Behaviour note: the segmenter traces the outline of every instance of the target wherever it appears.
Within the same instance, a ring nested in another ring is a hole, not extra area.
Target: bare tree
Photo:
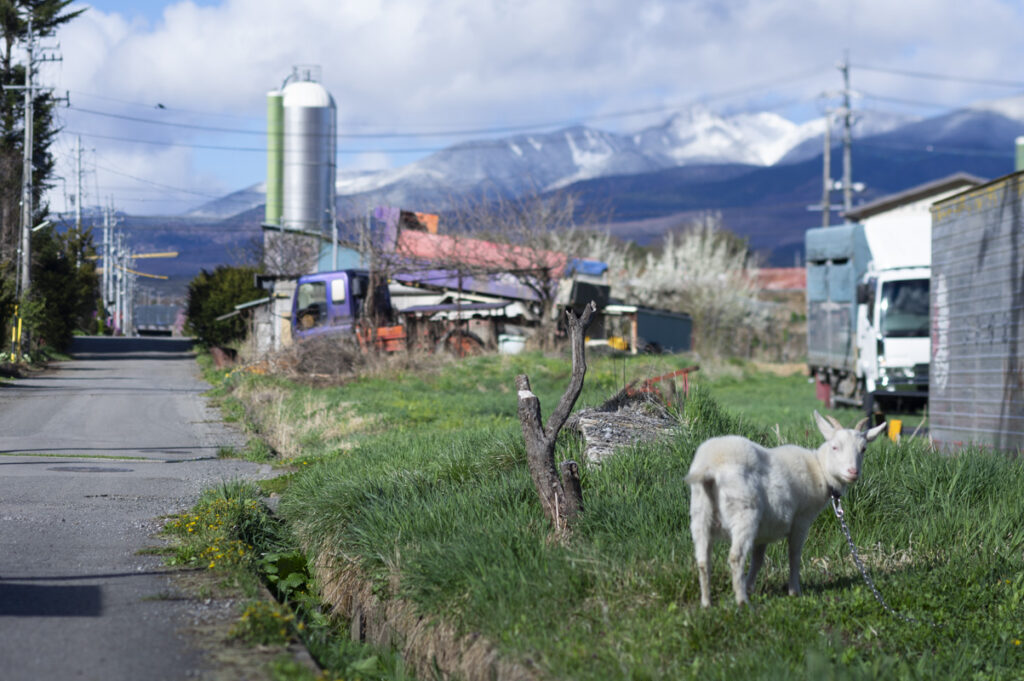
[[[313,270],[316,264],[322,239],[312,235],[266,230],[263,235],[262,270],[268,274],[293,275],[302,274]]]
[[[553,311],[559,285],[569,258],[562,248],[573,240],[573,235],[578,232],[577,219],[578,198],[569,192],[538,193],[532,192],[517,197],[489,196],[465,199],[455,204],[454,219],[457,233],[467,234],[491,244],[498,244],[501,248],[482,250],[473,256],[467,240],[463,239],[461,252],[454,255],[465,260],[469,256],[477,260],[477,271],[507,276],[532,293],[534,314],[538,324],[538,337],[542,348],[549,349],[554,346],[559,323]]]

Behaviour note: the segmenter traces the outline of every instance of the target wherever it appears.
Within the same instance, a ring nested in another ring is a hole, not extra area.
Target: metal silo
[[[297,69],[283,88],[283,189],[281,223],[285,229],[327,231],[331,224],[335,182],[336,109],[334,100],[324,87],[314,80],[311,70]]]
[[[282,210],[283,176],[284,127],[283,118],[283,94],[279,89],[267,93],[267,167],[266,184],[265,223],[276,225],[281,224]]]

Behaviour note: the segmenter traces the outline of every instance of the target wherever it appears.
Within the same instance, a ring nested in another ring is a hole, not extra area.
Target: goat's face
[[[819,429],[826,440],[822,448],[824,452],[822,464],[828,477],[845,486],[854,482],[860,477],[864,453],[868,443],[874,440],[886,427],[885,422],[871,429],[862,429],[868,419],[863,420],[853,429],[843,428],[840,423],[830,416],[827,420],[815,411],[814,416]]]

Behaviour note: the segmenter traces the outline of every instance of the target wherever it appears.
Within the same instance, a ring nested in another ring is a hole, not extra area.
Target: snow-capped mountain
[[[739,164],[757,167],[782,166],[805,161],[821,154],[825,122],[823,117],[798,124],[771,112],[722,115],[696,106],[657,124],[628,135],[579,126],[554,131],[483,139],[457,144],[402,167],[375,172],[339,173],[337,188],[340,213],[383,203],[415,207],[425,210],[443,210],[452,198],[472,191],[515,195],[530,191],[546,191],[593,179],[635,175],[682,167],[712,164]],[[852,137],[868,144],[907,145],[940,144],[953,147],[1003,148],[1004,138],[1024,123],[1024,96],[977,104],[939,117],[920,119],[871,111],[857,112]],[[230,217],[263,205],[264,187],[256,184],[198,208],[188,215],[205,218]],[[841,145],[841,131],[833,124],[832,145]]]
[[[824,122],[820,120],[813,120],[800,126],[774,113],[766,112],[722,117],[704,108],[695,108],[675,115],[663,124],[642,131],[633,136],[634,142],[648,155],[664,159],[667,166],[697,163],[741,163],[753,165],[772,165],[793,147],[807,139],[822,134]]]
[[[465,192],[485,190],[509,195],[556,189],[583,180],[620,175],[630,175],[697,163],[739,163],[755,165],[772,165],[800,143],[820,136],[824,123],[819,120],[797,125],[773,113],[742,114],[724,117],[701,107],[672,116],[665,123],[626,135],[580,126],[549,132],[525,134],[460,143],[405,166],[377,172],[338,173],[337,188],[338,199],[357,202],[380,201],[437,208],[449,198]],[[259,183],[198,207],[189,216],[207,218],[231,216],[262,205],[266,188]]]
[[[386,171],[351,182],[338,182],[338,194],[345,195],[394,191],[397,186],[413,184],[430,186],[450,194],[480,189],[507,194],[516,194],[528,190],[548,190],[580,180],[615,174],[632,174],[665,168],[664,162],[642,152],[629,137],[579,126],[550,133],[532,134],[460,143],[401,168]]]
[[[1024,121],[1024,95],[993,100],[983,101],[971,105],[967,110],[978,111],[986,111],[996,113],[1010,119],[1020,121]]]

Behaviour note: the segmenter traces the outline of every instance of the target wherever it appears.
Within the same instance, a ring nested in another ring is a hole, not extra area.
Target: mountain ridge
[[[749,240],[769,264],[792,265],[801,253],[804,230],[821,224],[821,214],[807,209],[821,202],[823,121],[795,124],[773,114],[741,114],[729,118],[695,110],[626,136],[576,125],[549,133],[529,133],[462,143],[403,167],[379,173],[339,173],[339,215],[363,215],[368,207],[384,204],[442,213],[453,197],[476,192],[522,193],[566,190],[578,195],[585,209],[607,210],[609,229],[616,235],[645,245],[656,241],[668,230],[706,210],[721,212],[726,227]],[[853,179],[868,186],[854,201],[858,204],[960,171],[991,178],[1013,171],[1015,138],[1024,134],[1024,96],[983,103],[925,119],[876,116],[859,121],[853,148]],[[177,249],[191,252],[172,267],[184,273],[226,261],[259,236],[264,196],[259,183],[197,208],[173,224],[183,232]],[[167,247],[175,240],[172,233],[158,238],[150,226],[138,231],[140,237]],[[832,177],[841,178],[841,154],[832,153]],[[206,229],[221,230],[219,238],[204,241],[199,235]],[[842,218],[834,212],[829,221],[836,223]],[[833,146],[839,147],[839,135],[833,135]],[[183,229],[193,219],[196,228]]]

